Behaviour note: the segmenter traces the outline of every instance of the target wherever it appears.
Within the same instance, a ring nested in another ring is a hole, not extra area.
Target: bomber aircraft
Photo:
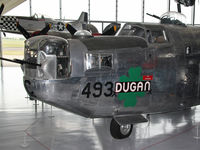
[[[67,39],[55,36],[45,35],[31,37],[25,41],[24,60],[9,60],[1,57],[1,59],[22,64],[24,75],[23,79],[25,88],[29,95],[33,98],[74,113],[89,118],[112,118],[110,125],[110,131],[112,136],[117,139],[127,138],[131,134],[134,123],[148,122],[148,114],[161,113],[186,109],[200,104],[200,75],[199,70],[200,62],[199,58],[200,54],[200,27],[188,26],[179,19],[173,16],[179,16],[184,17],[179,13],[173,12],[169,12],[160,17],[156,17],[161,20],[161,24],[139,23],[126,23],[118,32],[116,36],[100,36],[94,37],[87,31],[77,31],[72,37]]]

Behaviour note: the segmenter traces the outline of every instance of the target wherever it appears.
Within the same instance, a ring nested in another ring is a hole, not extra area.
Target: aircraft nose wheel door
[[[117,121],[114,120],[116,119],[112,119],[111,122],[110,127],[110,131],[113,138],[118,139],[123,139],[129,137],[132,131],[133,126],[132,124],[120,125],[119,125]]]

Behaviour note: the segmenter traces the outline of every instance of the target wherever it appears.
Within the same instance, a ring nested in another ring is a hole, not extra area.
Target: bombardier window
[[[70,72],[71,72],[70,69],[70,58],[67,56],[57,56],[57,78],[63,78],[68,77]]]
[[[113,60],[112,54],[104,54],[106,53],[99,54],[87,53],[86,56],[86,70],[93,69],[111,69],[112,67],[112,58]]]
[[[37,63],[37,58],[38,52],[36,50],[30,49],[26,47],[25,50],[26,51],[25,56],[26,61],[33,63]],[[31,69],[32,67],[32,69],[36,69],[36,66],[30,65],[26,65],[26,67]]]

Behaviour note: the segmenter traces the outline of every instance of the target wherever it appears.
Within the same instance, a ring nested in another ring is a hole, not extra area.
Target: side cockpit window
[[[95,69],[93,70],[98,70],[100,69],[105,70],[110,69],[108,70],[112,69],[113,65],[113,58],[112,54],[104,53],[98,53],[100,54],[92,53],[86,53],[85,62],[86,70]]]
[[[164,43],[168,42],[168,40],[166,34],[164,30],[151,30],[153,31],[147,30],[147,34],[148,42],[151,43]]]
[[[100,64],[101,68],[112,68],[112,55],[106,54],[102,54],[100,58]]]

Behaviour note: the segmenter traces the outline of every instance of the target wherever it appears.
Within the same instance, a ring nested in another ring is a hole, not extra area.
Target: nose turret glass
[[[28,39],[25,43],[25,60],[28,61],[35,63],[41,64],[41,67],[32,66],[28,65],[25,65],[25,76],[42,79],[58,79],[65,78],[69,77],[71,71],[70,68],[70,57],[68,45],[68,41],[62,38],[51,36],[37,36],[39,37],[35,37]]]

